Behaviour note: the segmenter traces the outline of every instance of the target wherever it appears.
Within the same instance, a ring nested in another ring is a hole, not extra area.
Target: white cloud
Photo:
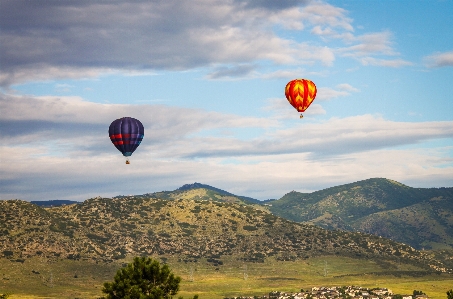
[[[140,119],[144,125],[150,129],[146,135],[153,139],[159,140],[180,138],[188,134],[194,133],[205,128],[219,128],[262,127],[273,126],[276,122],[250,117],[237,117],[237,116],[186,108],[184,114],[174,114],[174,107],[162,105],[138,105],[116,104],[102,104],[85,101],[79,97],[67,97],[47,96],[37,97],[0,94],[0,108],[3,112],[0,121],[5,124],[1,129],[2,134],[0,138],[6,135],[10,138],[15,136],[32,135],[40,131],[53,131],[56,135],[40,137],[36,140],[59,138],[79,138],[79,135],[94,136],[106,133],[111,122],[119,117],[130,116]],[[6,128],[6,124],[14,124],[14,131]],[[64,137],[68,129],[73,133],[68,136]],[[103,127],[102,132],[96,130]]]
[[[18,1],[7,2],[2,7],[1,17],[2,33],[0,40],[2,46],[0,83],[4,86],[29,80],[46,80],[54,78],[69,78],[95,76],[102,72],[116,70],[135,70],[164,69],[177,70],[219,64],[249,64],[259,60],[267,60],[274,63],[293,63],[308,51],[311,59],[327,64],[332,62],[332,54],[327,50],[321,50],[321,55],[313,54],[316,49],[305,44],[278,37],[269,24],[278,24],[300,30],[304,19],[309,15],[300,13],[300,7],[305,1],[282,3],[272,5],[266,2],[233,2],[196,0],[185,4],[179,1],[125,2],[97,2],[89,3],[76,1],[60,3],[49,2],[41,6],[34,6]]]
[[[432,68],[453,66],[453,51],[449,51],[451,52],[438,53],[425,57],[425,62],[427,66]]]
[[[413,63],[399,58],[395,59],[381,58],[376,58],[371,55],[386,56],[397,56],[401,55],[392,48],[392,33],[388,31],[384,31],[382,32],[378,32],[365,34],[355,37],[350,37],[349,40],[353,42],[359,42],[356,44],[348,47],[340,48],[337,52],[346,57],[351,57],[357,59],[361,64],[366,66],[368,65],[388,67],[399,67],[412,65]]]
[[[353,92],[359,92],[359,90],[358,89],[354,87],[349,84],[345,83],[337,85],[337,89],[338,88],[342,90]]]
[[[235,193],[261,198],[278,197],[291,190],[310,191],[372,177],[386,177],[419,186],[448,186],[453,179],[451,148],[428,143],[433,140],[452,141],[452,121],[408,122],[389,121],[375,114],[323,120],[311,116],[327,114],[322,105],[329,100],[346,100],[354,92],[367,92],[342,81],[330,85],[319,86],[316,100],[304,114],[303,121],[283,97],[260,101],[268,117],[249,117],[202,110],[184,108],[184,113],[175,113],[175,108],[163,105],[122,105],[87,102],[81,97],[29,96],[0,94],[0,135],[2,158],[0,169],[0,198],[46,199],[69,198],[81,200],[98,195],[138,194],[175,188],[196,181],[213,185]],[[318,1],[266,0],[235,1],[208,0],[178,1],[174,0],[89,2],[83,1],[46,1],[36,5],[25,0],[5,1],[0,12],[0,55],[0,85],[9,86],[26,81],[86,78],[94,78],[106,73],[134,76],[152,75],[164,69],[174,71],[202,68],[211,80],[268,79],[264,84],[285,84],[285,79],[321,77],[318,82],[330,82],[329,74],[342,72],[331,68],[339,59],[352,61],[356,65],[399,67],[413,65],[397,52],[392,31],[356,34],[347,10]],[[137,117],[145,124],[145,138],[127,168],[121,155],[111,144],[107,132],[110,121],[123,116]],[[451,51],[425,57],[427,67],[452,66]],[[73,87],[55,80],[55,90],[65,92]]]
[[[134,73],[147,73],[160,70],[182,70],[205,67],[214,69],[208,77],[218,79],[223,77],[222,68],[231,70],[229,77],[236,75],[242,77],[246,74],[244,66],[255,66],[263,61],[276,65],[312,65],[318,63],[328,66],[334,65],[336,53],[353,58],[373,58],[372,55],[398,55],[392,47],[390,31],[353,36],[354,28],[346,10],[320,1],[279,1],[275,5],[268,1],[216,1],[196,0],[186,3],[160,0],[149,2],[95,2],[75,1],[59,3],[49,2],[41,6],[30,6],[21,1],[11,1],[2,6],[0,18],[2,27],[0,65],[0,86],[6,86],[31,81],[71,78],[95,77],[105,73],[119,72]],[[322,38],[317,41],[300,41],[276,30],[280,25],[284,30],[297,31],[306,30]],[[382,59],[373,61],[365,60],[361,62],[369,65],[394,66],[408,65],[407,61]],[[346,48],[331,48],[328,42],[329,38],[339,39],[348,44],[357,43]],[[254,72],[249,72],[247,76],[255,76]]]
[[[352,86],[346,83],[342,84],[337,85],[337,89],[334,89],[326,87],[321,87],[317,88],[318,90],[316,98],[316,100],[322,101],[334,99],[334,98],[347,96],[351,94],[351,92],[358,92],[359,90]]]
[[[255,73],[254,71],[256,67],[257,66],[251,65],[239,65],[235,66],[222,66],[215,69],[206,77],[209,79],[231,78],[233,77],[236,78],[244,77],[248,76],[253,73]]]
[[[294,126],[284,129],[276,120],[286,118],[296,119],[296,113],[284,98],[271,100],[266,108],[276,116],[268,119],[246,117],[189,109],[182,115],[174,115],[174,108],[161,105],[118,105],[89,103],[78,98],[36,97],[38,98],[4,96],[0,104],[5,114],[1,117],[2,127],[0,138],[18,146],[23,145],[43,146],[50,141],[51,147],[57,147],[68,155],[80,152],[91,154],[110,147],[108,142],[107,129],[111,121],[121,116],[131,116],[140,119],[146,127],[145,137],[150,143],[143,142],[142,148],[149,147],[152,152],[164,158],[175,157],[179,159],[194,158],[276,154],[303,152],[318,155],[341,155],[347,152],[365,151],[410,144],[438,138],[451,138],[453,134],[451,122],[404,123],[392,122],[371,116],[353,117],[339,120],[333,119],[321,124],[298,123]],[[265,132],[251,139],[243,140],[235,135],[225,136],[216,132],[230,127],[235,130],[246,130],[252,128],[258,128]],[[347,95],[347,91],[320,88],[321,99],[324,99]],[[315,103],[306,111],[305,116],[325,113],[321,106]],[[303,126],[305,139],[298,140],[300,126]],[[341,84],[341,89],[355,89],[349,85]],[[81,136],[85,142],[79,144]]]
[[[411,147],[433,139],[453,139],[453,121],[412,123],[389,121],[379,117],[368,115],[315,122],[309,114],[322,112],[322,107],[313,103],[303,120],[298,120],[298,114],[283,98],[271,100],[268,107],[275,115],[268,118],[252,118],[191,109],[186,109],[184,114],[175,116],[173,108],[160,105],[109,105],[86,102],[79,98],[63,97],[31,97],[3,95],[0,102],[2,111],[0,137],[2,141],[2,163],[0,167],[0,198],[46,199],[57,198],[85,199],[97,195],[110,196],[127,193],[136,194],[177,188],[184,183],[198,181],[241,194],[261,198],[278,197],[293,189],[312,190],[371,177],[382,176],[402,181],[419,182],[423,177],[434,184],[433,176],[441,183],[452,179],[452,162],[446,148],[411,149]],[[124,158],[110,143],[107,132],[110,121],[125,114],[139,118],[145,124],[145,139],[133,156],[131,165],[124,165]],[[242,139],[240,135],[250,129],[257,130],[253,138]],[[355,90],[349,84],[339,84],[338,91]],[[281,112],[288,115],[289,120],[278,116]],[[223,163],[233,158],[236,163]],[[221,133],[229,128],[230,134]],[[409,149],[398,149],[402,146]]]
[[[3,175],[0,181],[2,185],[0,199],[17,198],[30,200],[67,199],[83,200],[95,196],[113,196],[123,194],[141,194],[154,191],[173,190],[186,183],[201,182],[241,195],[251,196],[259,199],[278,198],[292,190],[308,192],[373,177],[383,177],[393,179],[414,186],[435,187],[450,186],[453,179],[453,165],[445,166],[443,149],[423,150],[398,149],[376,150],[347,154],[337,157],[314,159],[305,153],[295,153],[276,155],[244,156],[236,158],[236,163],[223,163],[224,158],[214,158],[183,160],[174,158],[160,159],[151,151],[142,151],[133,156],[130,165],[124,165],[124,159],[117,155],[110,154],[101,156],[68,158],[41,156],[30,156],[31,152],[23,148],[7,149],[1,148],[2,152],[8,155],[1,167]]]
[[[291,80],[295,78],[301,78],[302,74],[305,78],[318,77],[324,77],[328,75],[328,71],[311,71],[307,69],[301,68],[296,68],[294,69],[290,68],[288,69],[279,69],[279,70],[267,73],[258,74],[255,76],[260,78],[267,79],[286,79]]]
[[[391,46],[392,42],[391,41],[392,35],[388,30],[383,32],[379,32],[366,34],[358,36],[354,39],[359,43],[355,45],[341,49],[341,52],[343,52],[348,56],[353,56],[357,57],[371,55],[369,54],[375,53],[387,55],[398,55]]]
[[[313,2],[302,9],[305,18],[311,23],[318,26],[330,26],[329,31],[332,27],[335,28],[340,28],[347,31],[353,31],[352,20],[346,16],[347,12],[344,9],[320,2]]]
[[[365,66],[369,65],[376,66],[393,67],[395,68],[405,66],[409,66],[414,64],[410,62],[400,59],[378,59],[371,57],[362,57],[364,58],[359,58],[360,63]]]

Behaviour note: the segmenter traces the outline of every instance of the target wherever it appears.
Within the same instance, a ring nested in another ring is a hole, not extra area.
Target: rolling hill
[[[19,262],[38,256],[51,260],[70,259],[106,263],[133,255],[178,256],[181,260],[192,261],[204,259],[216,266],[221,265],[223,257],[232,256],[243,261],[259,263],[270,257],[280,260],[291,260],[306,259],[318,256],[334,256],[373,260],[392,268],[398,263],[411,264],[421,271],[452,272],[452,261],[438,256],[416,250],[409,246],[369,234],[327,230],[316,226],[293,222],[252,206],[240,203],[200,199],[186,198],[194,192],[202,192],[195,196],[203,197],[208,190],[204,189],[195,189],[182,192],[180,199],[176,197],[172,200],[149,197],[91,198],[82,203],[57,207],[43,208],[25,201],[16,200],[0,201],[0,257]]]
[[[337,229],[368,233],[384,237],[413,246],[418,249],[453,249],[453,188],[413,188],[391,180],[380,178],[375,178],[334,187],[311,193],[301,193],[293,191],[274,201],[268,202],[270,211],[276,215],[297,222],[314,224],[327,229]]]
[[[187,184],[173,191],[165,191],[133,196],[136,198],[157,198],[167,200],[185,199],[206,200],[249,205],[256,209],[267,211],[292,221],[308,224],[313,224],[329,230],[342,230],[354,232],[362,232],[384,237],[407,244],[417,249],[453,249],[453,188],[411,188],[395,181],[381,178],[376,178],[329,188],[311,193],[301,193],[293,191],[276,200],[261,201],[248,197],[235,195],[229,192],[204,184],[199,183]],[[44,202],[31,202],[44,207],[54,207],[76,203],[68,201],[48,201]],[[129,198],[127,196],[118,196],[113,199]]]
[[[276,200],[260,201],[248,197],[238,196],[217,188],[199,183],[187,184],[173,191],[169,191],[146,194],[141,197],[155,197],[167,199],[181,198],[211,200],[223,202],[231,202],[251,205],[255,208],[267,210],[276,215],[292,221],[316,225],[331,230],[337,229],[354,232],[362,232],[384,237],[407,244],[417,249],[453,249],[453,188],[413,188],[392,180],[381,178],[375,178],[329,188],[311,193],[301,193],[293,191]]]

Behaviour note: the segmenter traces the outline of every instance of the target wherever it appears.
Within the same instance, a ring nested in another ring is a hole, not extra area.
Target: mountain
[[[311,193],[301,193],[293,191],[276,200],[261,201],[248,197],[235,195],[224,190],[200,183],[187,184],[173,191],[165,191],[132,196],[137,199],[156,198],[167,200],[187,199],[212,201],[248,205],[254,208],[269,212],[292,221],[319,226],[326,229],[333,230],[337,229],[354,232],[362,232],[384,237],[407,244],[417,249],[453,249],[453,188],[412,188],[392,180],[381,178],[375,178],[329,188]],[[49,201],[45,202],[32,202],[40,205],[49,207],[81,202],[63,201]],[[127,199],[131,196],[118,196],[113,199]]]
[[[156,198],[172,200],[181,198],[192,199],[211,200],[223,202],[238,203],[252,205],[260,205],[263,203],[256,199],[244,196],[239,196],[215,187],[208,185],[194,182],[196,183],[190,184],[186,184],[173,191],[164,191],[151,193],[147,193],[142,195],[134,195],[134,197],[141,198],[145,198],[154,197]],[[124,198],[128,196],[118,196],[114,198]]]
[[[392,180],[381,178],[374,178],[353,183],[329,188],[311,193],[301,193],[293,191],[274,201],[268,202],[269,209],[273,214],[293,221],[316,225],[328,229],[338,229],[350,231],[363,232],[385,237],[400,242],[408,244],[417,249],[453,249],[453,188],[413,188]]]
[[[174,191],[184,191],[188,190],[199,189],[201,188],[213,191],[221,195],[226,196],[236,197],[243,201],[245,203],[254,204],[258,204],[262,202],[258,200],[250,197],[242,196],[235,195],[224,190],[207,185],[194,182],[196,183],[190,184],[186,184]]]
[[[167,255],[178,256],[183,260],[197,260],[204,257],[215,265],[221,264],[224,256],[233,256],[241,260],[251,262],[261,262],[268,257],[274,257],[280,260],[306,259],[315,256],[330,255],[372,259],[390,266],[398,263],[407,263],[425,271],[453,272],[451,261],[438,259],[426,253],[415,250],[409,246],[386,239],[366,234],[326,230],[315,226],[292,222],[247,205],[206,200],[181,199],[169,200],[143,197],[103,198],[98,197],[87,200],[80,204],[43,208],[27,202],[18,200],[0,201],[0,250],[0,256],[15,261],[21,261],[31,257],[40,256],[49,259],[80,259],[98,262],[107,262],[123,258],[129,255]]]

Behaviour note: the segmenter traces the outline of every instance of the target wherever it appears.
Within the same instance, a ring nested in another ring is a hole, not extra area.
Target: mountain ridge
[[[314,224],[329,229],[338,229],[364,232],[386,237],[412,246],[419,249],[453,249],[453,188],[413,188],[392,180],[381,178],[373,178],[348,184],[332,187],[311,193],[301,193],[294,191],[286,194],[281,198],[272,202],[269,210],[276,215],[298,222]],[[409,212],[413,215],[412,219],[408,216]],[[419,221],[413,221],[415,217]]]
[[[417,249],[453,249],[453,188],[449,187],[433,188],[413,188],[393,180],[382,178],[372,178],[351,183],[332,187],[309,193],[302,193],[295,191],[288,192],[279,199],[273,200],[261,201],[248,197],[235,195],[224,190],[201,183],[186,184],[172,191],[164,191],[131,196],[117,196],[113,198],[158,198],[167,200],[186,199],[208,200],[249,205],[261,210],[268,211],[276,215],[292,221],[315,225],[332,230],[337,229],[354,232],[363,232],[392,239],[396,241],[408,244]],[[47,206],[56,206],[56,201],[49,201]],[[43,202],[38,203],[46,206]]]
[[[105,198],[86,199],[82,204],[45,208],[20,200],[0,201],[0,208],[4,213],[0,214],[0,257],[19,262],[38,256],[49,260],[66,259],[82,260],[106,263],[125,258],[130,255],[143,255],[176,256],[183,260],[194,260],[205,259],[214,265],[221,265],[223,257],[232,256],[245,262],[259,263],[270,257],[280,260],[308,259],[312,257],[328,255],[368,259],[393,267],[400,262],[412,265],[418,269],[427,272],[453,272],[453,262],[414,249],[410,246],[367,234],[326,230],[316,226],[293,222],[244,204],[182,198],[170,200],[149,197]]]

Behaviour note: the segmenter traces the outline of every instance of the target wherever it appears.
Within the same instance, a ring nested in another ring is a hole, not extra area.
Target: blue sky
[[[183,1],[54,1],[36,2],[0,0],[0,136],[1,140],[0,199],[18,198],[26,200],[71,199],[81,201],[91,197],[136,194],[175,189],[186,183],[200,182],[237,194],[261,199],[278,198],[291,191],[310,192],[337,185],[375,177],[386,177],[414,187],[453,187],[453,32],[453,1],[238,1],[203,0]],[[139,118],[145,126],[145,138],[126,166],[121,155],[110,142],[107,131],[111,121],[124,116]],[[315,82],[319,93],[302,120],[283,95],[286,82],[296,78],[306,78]]]

